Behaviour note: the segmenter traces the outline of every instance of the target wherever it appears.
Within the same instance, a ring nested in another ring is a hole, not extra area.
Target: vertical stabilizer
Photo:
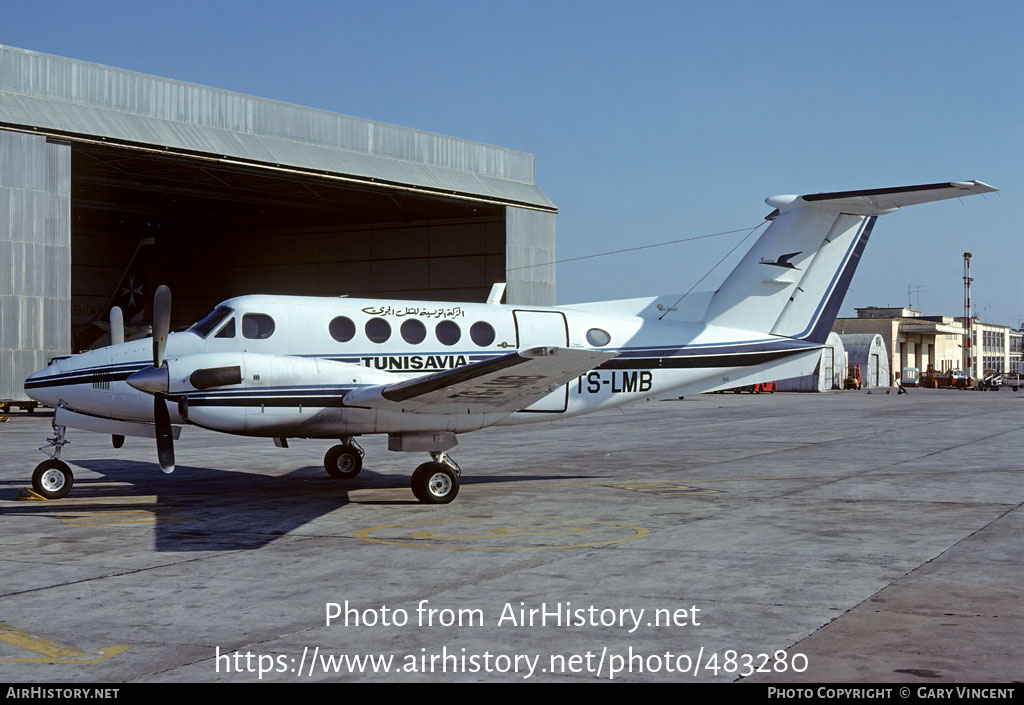
[[[838,312],[878,216],[893,212],[902,206],[995,191],[994,187],[975,181],[794,196],[778,196],[766,200],[777,210],[768,216],[772,223],[712,297],[703,322],[708,324],[824,343]]]
[[[138,242],[132,257],[113,290],[104,309],[88,323],[81,326],[74,332],[74,351],[78,351],[110,345],[110,318],[112,310],[116,307],[121,309],[124,329],[129,340],[149,334],[149,327],[143,322],[149,274],[152,262],[155,242],[155,238],[144,238]]]

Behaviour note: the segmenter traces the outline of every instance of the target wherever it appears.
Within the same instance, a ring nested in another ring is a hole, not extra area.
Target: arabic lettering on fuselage
[[[411,316],[417,316],[425,318],[451,318],[462,317],[466,314],[461,307],[442,307],[434,309],[415,307],[369,306],[362,309],[365,314],[376,316],[394,316],[398,317]]]

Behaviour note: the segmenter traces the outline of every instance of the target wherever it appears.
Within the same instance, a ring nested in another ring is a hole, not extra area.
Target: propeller
[[[169,386],[169,371],[164,365],[164,358],[170,323],[171,297],[170,289],[165,285],[160,285],[155,291],[153,307],[153,366],[136,372],[126,380],[133,387],[152,394],[154,398],[154,415],[158,460],[161,470],[165,473],[172,473],[175,465],[172,429],[166,403]]]

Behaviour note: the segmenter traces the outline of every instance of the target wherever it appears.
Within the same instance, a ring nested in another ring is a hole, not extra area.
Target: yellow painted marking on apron
[[[97,664],[105,662],[114,656],[131,648],[131,645],[117,645],[86,652],[50,639],[33,634],[0,621],[0,641],[40,655],[32,657],[0,658],[1,663],[56,663]]]

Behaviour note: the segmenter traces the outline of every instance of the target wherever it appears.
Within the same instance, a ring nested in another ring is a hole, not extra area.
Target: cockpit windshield
[[[219,306],[198,322],[191,326],[188,330],[205,339],[223,320],[233,312],[232,308],[225,306]]]

